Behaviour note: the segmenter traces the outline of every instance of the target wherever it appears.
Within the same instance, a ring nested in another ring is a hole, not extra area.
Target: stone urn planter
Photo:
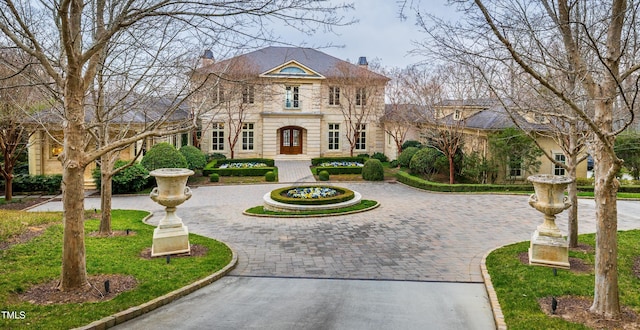
[[[555,223],[556,215],[569,208],[571,204],[564,193],[568,184],[573,181],[570,177],[540,174],[528,177],[528,180],[532,182],[534,187],[535,193],[530,196],[529,201],[529,205],[544,214],[544,222],[538,226],[536,231],[533,233],[529,250],[529,263],[532,265],[539,265],[557,268],[569,268],[568,255],[568,243]]]
[[[150,172],[150,175],[156,178],[157,186],[150,192],[150,198],[155,202],[165,207],[166,214],[154,231],[151,255],[156,256],[185,253],[190,253],[190,246],[188,238],[188,229],[183,223],[181,218],[176,215],[176,207],[191,198],[192,194],[190,188],[186,186],[188,177],[194,174],[192,170],[181,168],[161,168]]]

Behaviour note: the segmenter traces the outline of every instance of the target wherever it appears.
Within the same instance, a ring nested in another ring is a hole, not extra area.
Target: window
[[[340,105],[340,88],[338,87],[329,87],[329,105]]]
[[[289,66],[280,70],[280,73],[289,74],[298,74],[298,75],[302,74],[306,74],[306,72],[299,67]]]
[[[361,88],[356,88],[356,105],[359,106],[366,106],[366,92],[365,88],[359,87]]]
[[[517,157],[510,157],[509,159],[508,168],[508,172],[510,177],[522,177],[522,159]]]
[[[218,84],[214,90],[214,95],[212,96],[214,104],[215,103],[220,103],[225,101],[225,91],[223,86]]]
[[[252,123],[245,123],[243,124],[242,133],[242,150],[253,150],[254,148],[254,124]]]
[[[365,150],[366,148],[366,124],[359,124],[357,128],[357,130],[358,136],[356,141],[355,148],[357,150]]]
[[[460,110],[455,110],[453,115],[453,119],[457,121],[462,119],[462,111]]]
[[[554,164],[554,175],[564,176],[565,174],[565,168],[564,168],[561,166]],[[564,154],[554,154],[555,161],[565,164],[566,159]]]
[[[296,109],[300,107],[299,92],[299,86],[286,86],[285,101],[285,108],[290,109]]]
[[[339,135],[340,135],[339,124],[329,124],[328,133],[328,149],[331,150],[340,150],[340,146]]]
[[[180,147],[184,146],[189,145],[189,133],[182,133],[180,139]]]
[[[51,136],[49,139],[50,145],[49,143],[50,153],[50,158],[57,158],[63,151],[63,145],[61,144],[63,140],[63,135],[61,134],[54,134],[52,138]]]
[[[220,151],[224,150],[224,123],[220,122],[216,123],[213,123],[212,128],[212,150],[216,151]]]
[[[244,104],[252,104],[254,103],[254,99],[255,89],[254,85],[244,85],[242,91],[242,99]]]

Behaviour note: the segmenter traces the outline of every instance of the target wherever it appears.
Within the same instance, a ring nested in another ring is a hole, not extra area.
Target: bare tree
[[[119,62],[133,64],[121,85],[142,94],[151,95],[171,95],[176,102],[168,108],[174,109],[188,97],[189,88],[171,78],[176,69],[187,71],[192,52],[187,35],[231,49],[255,45],[269,38],[269,31],[265,24],[266,20],[276,20],[309,32],[320,25],[329,28],[344,21],[343,17],[335,12],[346,7],[342,5],[333,6],[322,1],[298,0],[283,2],[261,1],[254,2],[208,3],[176,1],[146,2],[142,1],[116,2],[67,0],[36,3],[10,0],[0,3],[0,30],[5,39],[36,59],[52,82],[51,90],[57,92],[62,103],[63,117],[64,149],[60,157],[63,169],[64,238],[60,289],[65,290],[87,286],[84,237],[84,172],[87,165],[102,155],[144,138],[158,135],[171,112],[146,126],[143,132],[91,149],[87,147],[95,144],[87,135],[85,99],[93,85],[105,48],[118,45],[118,34],[130,35],[131,41],[140,45],[138,52],[126,52],[127,56],[120,58]],[[166,75],[160,73],[173,67]]]
[[[482,67],[478,62],[488,63],[496,67],[518,69],[515,73],[529,76],[551,95],[585,125],[588,133],[587,147],[594,159],[596,219],[596,258],[594,300],[590,311],[608,318],[617,318],[620,314],[617,265],[617,194],[619,183],[616,176],[623,163],[614,152],[615,137],[633,121],[638,90],[637,85],[640,49],[638,34],[640,22],[636,19],[640,3],[623,0],[601,1],[571,1],[567,0],[530,2],[520,1],[474,0],[472,5],[466,7],[465,22],[456,25],[446,24],[434,29],[423,19],[423,24],[435,42],[430,44],[442,55]],[[576,84],[567,89],[567,79],[556,80],[557,72],[567,73]]]
[[[411,93],[407,85],[406,76],[409,69],[404,69],[392,68],[383,72],[383,74],[391,79],[386,89],[386,96],[387,102],[384,114],[381,118],[385,132],[392,137],[396,146],[396,159],[402,151],[402,146],[406,140],[408,134],[411,129],[416,127],[416,123],[421,117],[421,105],[412,103]]]
[[[11,201],[13,196],[13,187],[14,169],[21,154],[27,149],[29,137],[34,133],[29,127],[31,123],[30,115],[38,106],[44,104],[44,96],[38,86],[31,84],[30,78],[37,74],[37,70],[33,67],[28,67],[24,64],[31,62],[29,58],[19,51],[12,49],[5,49],[1,52],[0,67],[0,150],[3,156],[0,168],[0,172],[5,182],[5,190],[4,195],[6,201]],[[23,67],[24,71],[17,71],[15,67]]]
[[[366,132],[366,124],[369,122],[376,122],[383,114],[384,109],[379,107],[380,99],[384,97],[384,88],[388,78],[374,72],[367,67],[360,66],[356,66],[346,62],[340,62],[334,69],[334,73],[329,84],[338,87],[340,91],[340,95],[339,108],[345,122],[345,130],[346,138],[349,143],[350,155],[353,156],[355,148],[364,149],[362,138]]]

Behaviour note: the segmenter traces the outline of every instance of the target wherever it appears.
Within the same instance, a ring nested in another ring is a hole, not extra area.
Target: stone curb
[[[489,254],[494,251],[502,247],[502,246],[491,250],[486,253],[483,257],[480,265],[482,275],[492,311],[493,316],[496,327],[497,330],[506,330],[507,328],[501,308],[499,303],[498,298],[492,283],[491,278],[486,266],[486,259]]]
[[[103,318],[82,327],[74,328],[77,330],[99,330],[106,329],[125,322],[172,302],[212,283],[221,278],[233,270],[237,265],[238,257],[235,251],[230,248],[228,244],[221,242],[227,246],[232,252],[232,261],[222,269],[215,273],[179,289],[173,291],[142,304]],[[143,222],[150,218],[152,213]]]

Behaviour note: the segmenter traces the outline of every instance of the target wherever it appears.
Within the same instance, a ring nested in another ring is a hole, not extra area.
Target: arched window
[[[291,74],[306,74],[306,72],[298,67],[290,66],[289,66],[280,70],[280,73]]]

